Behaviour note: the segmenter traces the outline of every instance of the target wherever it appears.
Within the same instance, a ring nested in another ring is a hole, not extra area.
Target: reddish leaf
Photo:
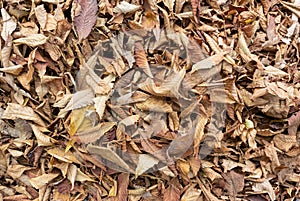
[[[76,28],[76,30],[78,34],[79,40],[85,39],[90,33],[92,29],[96,22],[98,9],[97,0],[76,0],[75,2],[75,6],[73,6],[74,11],[75,13],[74,20],[74,24]]]
[[[175,183],[173,179],[173,181],[170,185],[166,190],[163,197],[163,201],[179,201],[180,199],[180,190],[176,185],[176,181]]]

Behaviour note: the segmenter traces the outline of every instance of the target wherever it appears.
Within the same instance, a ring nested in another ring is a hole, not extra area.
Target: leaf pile
[[[129,1],[85,0],[44,0],[38,1],[16,0],[5,0],[0,3],[1,12],[0,25],[1,36],[0,107],[0,200],[113,200],[118,201],[133,200],[181,200],[185,201],[208,200],[282,200],[291,201],[300,199],[300,133],[298,129],[300,123],[299,92],[300,84],[299,57],[300,40],[299,35],[300,1],[254,0],[236,1],[161,0]]]

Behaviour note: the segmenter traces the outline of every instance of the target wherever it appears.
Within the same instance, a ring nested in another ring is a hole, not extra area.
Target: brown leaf
[[[88,129],[82,132],[77,133],[71,138],[77,140],[82,143],[89,143],[97,141],[99,139],[115,125],[115,123],[113,122],[103,122],[96,126]]]
[[[234,171],[230,171],[227,175],[223,174],[223,178],[224,177],[226,181],[226,185],[225,186],[227,189],[231,199],[229,200],[235,200],[238,193],[242,191],[243,191],[244,187],[244,175],[239,174]]]
[[[134,172],[123,159],[110,149],[109,148],[96,146],[89,144],[87,147],[87,149],[89,153],[100,157],[113,163],[114,167],[112,167],[110,168],[120,169],[120,168],[124,170],[132,173]]]
[[[121,173],[118,177],[118,179],[117,183],[118,181],[117,193],[116,197],[112,197],[112,200],[115,201],[127,201],[128,194],[128,190],[127,190],[129,182],[129,174],[127,173]]]
[[[10,119],[14,120],[19,118],[22,119],[26,120],[30,120],[38,124],[38,125],[45,126],[44,122],[41,119],[33,110],[32,108],[26,106],[24,107],[18,104],[14,103],[8,103],[8,106],[4,112],[1,118],[4,119]]]
[[[289,128],[288,126],[288,131],[289,135],[296,135],[298,127],[299,127],[300,123],[300,111],[297,112],[293,114],[293,115],[289,117],[288,122]]]
[[[74,9],[76,13],[75,12],[74,20],[74,24],[78,35],[79,41],[86,38],[90,33],[92,29],[96,22],[98,9],[97,0],[76,0],[73,5],[72,9]]]
[[[134,56],[137,66],[141,68],[150,78],[153,78],[153,76],[148,63],[146,54],[144,49],[141,43],[136,43],[135,46],[135,52]]]
[[[134,12],[140,9],[140,6],[138,5],[131,4],[125,1],[123,1],[119,3],[114,9],[114,13],[118,13],[118,14],[122,13],[125,14]]]
[[[163,201],[179,201],[180,199],[180,189],[176,186],[176,182],[173,181],[175,180],[171,181],[170,185],[169,186],[166,190],[163,196]]]

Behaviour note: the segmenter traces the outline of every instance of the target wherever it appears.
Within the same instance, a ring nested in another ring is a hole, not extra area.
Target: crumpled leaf
[[[90,33],[92,29],[96,22],[98,9],[97,0],[77,0],[74,2],[73,9],[75,10],[74,23],[79,39],[79,41],[86,38]]]
[[[16,28],[17,27],[17,23],[15,22],[14,21],[7,12],[4,8],[1,8],[1,13],[3,26],[1,32],[1,36],[5,42],[6,41],[8,40],[8,39]]]
[[[31,127],[35,136],[37,140],[38,146],[49,146],[53,145],[54,142],[56,142],[56,140],[52,138],[47,135],[43,134],[39,129],[38,127],[33,124],[31,124]]]
[[[139,85],[139,88],[153,95],[160,96],[174,97],[178,97],[179,95],[179,91],[178,91],[182,81],[185,75],[185,70],[183,69],[178,72],[173,72],[173,76],[172,74],[168,76],[164,82],[162,82],[160,86],[158,86],[154,83],[152,79],[148,79],[143,83]]]
[[[8,103],[8,105],[1,118],[4,119],[8,119],[15,120],[19,118],[21,119],[28,120],[32,121],[38,124],[38,125],[45,126],[45,124],[39,116],[34,112],[32,108],[26,106],[24,107],[18,104],[14,103]]]

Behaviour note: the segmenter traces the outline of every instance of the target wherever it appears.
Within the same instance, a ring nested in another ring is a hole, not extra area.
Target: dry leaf
[[[140,9],[141,7],[137,5],[131,4],[125,1],[121,1],[114,9],[114,13],[120,14],[121,13],[125,14],[134,12]]]
[[[41,34],[32,34],[23,38],[15,39],[13,42],[16,44],[23,44],[27,45],[31,47],[36,47],[42,45],[46,43],[48,38],[45,35]]]
[[[110,167],[114,169],[116,168],[120,169],[121,168],[124,172],[124,170],[132,173],[134,172],[126,163],[123,159],[118,156],[115,152],[108,148],[96,146],[89,144],[87,147],[88,152],[91,154],[102,157],[104,159],[109,161],[113,163],[114,167]]]
[[[257,193],[268,193],[269,197],[270,197],[271,201],[275,201],[276,200],[276,196],[272,186],[269,181],[269,180],[265,179],[267,180],[265,180],[261,183],[254,183],[254,185],[252,187],[253,191]]]
[[[98,140],[107,132],[116,125],[114,122],[103,122],[94,127],[88,129],[82,132],[76,133],[73,137],[72,135],[72,139],[74,139],[82,143],[89,143],[94,142]]]
[[[118,182],[117,193],[116,197],[113,197],[112,200],[117,201],[127,201],[128,192],[127,188],[128,190],[129,180],[129,174],[127,173],[121,173],[118,177]]]
[[[32,121],[41,126],[45,126],[44,122],[41,119],[33,110],[32,108],[26,106],[24,107],[18,104],[14,103],[8,103],[8,106],[4,112],[1,118],[4,119],[8,119],[15,120],[19,118],[21,119],[28,120]]]
[[[136,43],[135,46],[135,52],[134,56],[137,66],[141,68],[150,78],[153,78],[153,76],[149,66],[145,52],[141,43]]]
[[[31,124],[31,127],[35,136],[37,140],[38,146],[49,146],[53,145],[54,141],[55,142],[57,141],[52,138],[42,133],[38,127],[33,124]]]
[[[86,38],[90,33],[92,29],[96,22],[97,16],[97,9],[98,5],[96,0],[76,0],[76,1],[72,3],[75,5],[71,8],[75,10],[74,23],[79,39],[79,41]]]
[[[50,174],[45,174],[38,176],[34,178],[31,178],[29,181],[32,186],[37,189],[40,189],[46,185],[52,180],[56,178],[58,175],[59,177],[59,173],[48,173]]]
[[[136,177],[140,176],[141,175],[148,170],[159,163],[159,160],[156,158],[148,154],[139,154],[139,158],[137,166],[135,172]]]
[[[179,201],[180,199],[180,189],[174,184],[176,183],[171,181],[170,185],[169,186],[165,191],[165,192],[163,196],[163,201]]]
[[[58,116],[61,117],[63,117],[66,113],[67,112],[71,110],[82,108],[87,106],[93,104],[94,93],[93,92],[91,89],[87,89],[85,90],[79,91],[73,94],[73,95],[71,99],[67,105],[63,110],[61,110]]]
[[[50,155],[53,156],[53,157],[65,162],[70,163],[74,163],[81,164],[78,160],[74,155],[74,154],[70,152],[71,151],[66,152],[62,149],[56,148],[52,148],[54,149],[50,149],[46,152]]]
[[[3,24],[1,32],[1,37],[2,37],[4,41],[8,41],[8,37],[11,37],[12,32],[13,33],[17,26],[17,24],[10,16],[4,8],[1,8],[2,22]]]

